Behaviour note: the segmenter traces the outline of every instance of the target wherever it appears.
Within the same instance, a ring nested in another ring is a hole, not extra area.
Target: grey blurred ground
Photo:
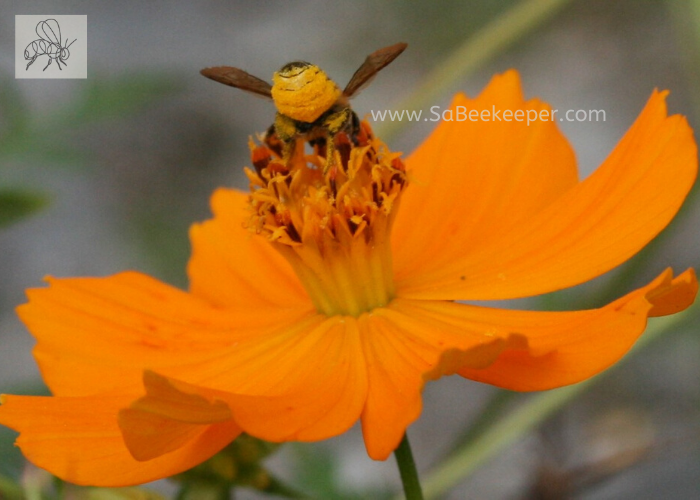
[[[68,138],[92,156],[86,167],[16,162],[0,165],[0,185],[32,187],[52,194],[53,203],[41,213],[0,232],[0,386],[2,393],[38,376],[31,357],[31,339],[14,315],[13,308],[24,301],[24,288],[41,285],[42,276],[105,275],[127,269],[137,269],[186,287],[187,229],[191,223],[208,217],[208,194],[219,185],[246,187],[240,169],[247,164],[247,135],[266,128],[274,117],[271,104],[201,78],[199,68],[229,63],[265,78],[286,61],[304,59],[318,64],[343,84],[368,52],[397,41],[407,41],[410,48],[353,103],[360,116],[372,109],[387,109],[405,95],[472,30],[512,2],[420,2],[186,2],[2,1],[0,5],[0,78],[13,76],[14,14],[88,14],[88,78],[114,79],[141,71],[167,71],[182,87],[182,91],[125,117],[78,130]],[[650,459],[577,496],[591,500],[614,499],[700,498],[700,469],[697,422],[700,415],[700,346],[696,324],[694,330],[671,336],[627,363],[598,388],[546,426],[483,468],[449,498],[497,499],[519,498],[552,459],[569,470],[602,454],[650,440],[660,446]],[[685,114],[696,125],[694,86],[699,77],[684,60],[686,49],[669,12],[670,1],[578,1],[549,23],[453,89],[476,95],[494,73],[513,67],[520,70],[527,95],[540,97],[560,109],[605,109],[605,123],[562,123],[562,129],[574,146],[584,176],[607,156],[656,87],[670,89],[669,110]],[[423,418],[409,430],[420,469],[427,470],[449,446],[454,434],[472,418],[491,392],[490,387],[450,378],[427,386]],[[398,476],[392,460],[377,464],[366,457],[358,428],[311,450],[329,447],[340,457],[342,479],[350,486],[397,485]],[[699,264],[698,209],[695,205],[673,229],[675,235],[627,289],[640,285],[671,264],[677,271]],[[71,102],[85,87],[86,81],[19,80],[15,82],[31,104],[33,117],[42,117]],[[393,148],[409,152],[431,129],[421,123],[407,129],[394,141]],[[291,453],[283,452],[271,462],[281,474],[292,478]],[[446,105],[448,94],[436,105]]]

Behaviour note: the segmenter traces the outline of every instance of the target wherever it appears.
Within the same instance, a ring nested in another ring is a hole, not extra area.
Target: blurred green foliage
[[[26,476],[21,482],[17,482],[8,477],[0,476],[0,499],[5,500],[56,500],[69,498],[73,500],[165,500],[165,497],[155,492],[139,487],[113,488],[101,488],[70,485],[54,478],[42,471],[36,471]]]
[[[25,97],[20,91],[15,80],[7,79],[0,81],[0,115],[5,123],[0,123],[0,160],[13,159],[28,163],[41,161],[50,165],[73,163],[83,166],[88,152],[70,139],[72,133],[103,120],[122,118],[140,110],[146,105],[160,99],[166,98],[183,89],[175,75],[160,73],[136,73],[115,78],[93,77],[77,84],[75,97],[48,114],[31,112]]]
[[[80,82],[75,97],[48,115],[32,111],[16,80],[8,78],[0,79],[0,175],[11,163],[21,165],[21,168],[34,168],[38,165],[47,165],[51,168],[68,165],[82,167],[87,163],[89,151],[71,139],[72,134],[97,122],[125,117],[140,110],[147,104],[172,95],[183,88],[178,79],[171,74],[153,73],[138,73],[114,78],[93,78]],[[10,186],[0,185],[0,228],[34,213],[48,204],[51,197],[32,186]]]
[[[15,481],[10,478],[0,475],[0,497],[4,500],[21,500],[25,499],[22,487],[18,485]]]
[[[48,198],[44,195],[27,190],[6,188],[0,188],[0,228],[8,225],[43,208],[48,202]]]
[[[303,486],[303,491],[315,498],[321,499],[358,500],[369,498],[380,500],[391,498],[392,492],[388,490],[371,489],[354,484],[350,487],[342,481],[341,466],[334,452],[322,443],[296,444],[292,448],[294,455],[295,483]]]
[[[256,490],[275,496],[299,499],[307,497],[284,483],[273,475],[262,465],[262,461],[279,448],[278,444],[266,442],[243,433],[234,441],[221,451],[203,463],[170,479],[180,484],[180,490],[177,496],[177,500],[197,500],[211,498],[215,500],[229,497],[231,489],[243,487]]]

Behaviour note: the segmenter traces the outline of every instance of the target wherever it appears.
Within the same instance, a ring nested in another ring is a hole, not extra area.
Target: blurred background
[[[320,65],[342,87],[369,52],[403,40],[409,49],[387,69],[352,104],[361,117],[373,109],[392,109],[419,87],[430,72],[519,2],[508,0],[383,1],[153,2],[24,1],[2,0],[0,18],[0,393],[41,393],[41,383],[31,355],[32,339],[13,312],[25,300],[24,289],[42,285],[43,276],[102,276],[132,268],[185,288],[189,224],[209,217],[208,196],[218,186],[248,187],[241,170],[248,162],[247,137],[267,129],[274,117],[273,104],[200,77],[201,67],[232,64],[264,79],[286,62],[302,59]],[[571,404],[461,482],[447,498],[501,499],[542,498],[625,499],[696,498],[700,489],[700,362],[700,338],[695,320],[639,352]],[[681,0],[559,0],[560,8],[448,85],[430,105],[446,106],[455,91],[476,95],[494,73],[519,69],[527,97],[539,97],[559,109],[605,110],[605,122],[561,122],[561,128],[573,145],[584,177],[601,163],[639,113],[654,88],[670,89],[669,110],[686,116],[697,127],[700,108],[700,2]],[[393,457],[383,464],[367,458],[358,427],[322,444],[286,446],[267,462],[270,469],[293,485],[324,498],[379,498],[401,488]],[[626,266],[588,285],[517,306],[565,309],[598,306],[647,282],[669,265],[677,271],[700,265],[699,206],[693,196],[661,239]],[[88,16],[88,78],[84,80],[15,80],[14,75],[14,16],[21,14],[79,14]],[[427,475],[485,407],[517,408],[528,396],[504,397],[490,387],[451,377],[427,386],[423,417],[409,429],[419,470]],[[434,123],[405,124],[390,137],[391,148],[408,153],[428,135]],[[1,428],[0,475],[17,475],[21,469],[20,453],[10,445],[15,433]],[[237,498],[259,498],[255,492],[241,492]]]

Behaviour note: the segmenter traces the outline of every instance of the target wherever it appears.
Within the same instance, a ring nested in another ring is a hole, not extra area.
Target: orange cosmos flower
[[[601,372],[620,358],[644,330],[648,317],[676,313],[693,302],[698,286],[692,269],[674,278],[668,269],[649,284],[600,309],[570,312],[541,312],[506,310],[458,303],[453,301],[506,299],[536,295],[585,282],[608,271],[636,253],[670,222],[694,182],[697,168],[695,141],[683,116],[667,116],[663,92],[654,92],[639,118],[604,164],[585,181],[578,181],[573,151],[552,121],[444,122],[404,163],[363,126],[358,146],[339,145],[340,167],[323,174],[324,158],[304,155],[301,146],[286,166],[266,147],[253,147],[252,195],[220,188],[212,197],[214,219],[192,227],[191,289],[188,294],[133,271],[105,278],[49,279],[50,288],[29,290],[29,301],[18,312],[38,341],[34,353],[53,397],[2,396],[0,422],[21,432],[17,442],[29,460],[70,482],[107,486],[141,483],[175,474],[208,459],[243,431],[269,441],[314,441],[341,434],[360,419],[369,456],[385,460],[421,411],[421,391],[426,381],[451,373],[518,391],[544,390],[578,382]],[[543,102],[523,99],[517,74],[513,71],[494,78],[477,100],[458,95],[452,105],[470,109],[549,110]]]

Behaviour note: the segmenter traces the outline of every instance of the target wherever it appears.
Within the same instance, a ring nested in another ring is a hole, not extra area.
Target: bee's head
[[[318,70],[319,68],[312,64],[304,61],[296,61],[285,64],[277,73],[283,78],[292,78],[310,69],[315,68]]]
[[[314,122],[340,98],[341,92],[334,82],[318,66],[302,61],[295,61],[285,65],[277,72],[273,76],[272,97],[279,112],[295,120],[310,123]]]

